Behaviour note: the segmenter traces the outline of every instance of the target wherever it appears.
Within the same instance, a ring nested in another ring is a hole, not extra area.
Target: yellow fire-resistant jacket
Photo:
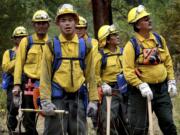
[[[167,79],[169,80],[174,79],[174,74],[172,62],[166,43],[163,37],[161,35],[162,45],[163,46],[162,48],[158,48],[160,55],[160,56],[162,63],[161,63],[157,65],[141,65],[137,63],[141,63],[143,61],[143,57],[142,50],[141,48],[141,53],[135,63],[135,51],[130,41],[126,44],[124,49],[123,56],[123,72],[127,81],[132,85],[135,86],[137,86],[143,82],[146,82],[152,84],[160,83],[166,80]],[[135,36],[141,44],[142,44],[144,48],[152,48],[156,47],[157,42],[154,35],[151,33],[150,32],[150,37],[147,39],[146,39],[137,33],[136,32]],[[139,78],[135,73],[135,68],[138,68],[141,74],[141,75]]]
[[[85,59],[86,68],[85,69],[85,73],[83,73],[83,71],[80,66],[79,60],[73,61],[73,66],[71,66],[70,60],[62,60],[62,62],[60,66],[54,74],[53,78],[52,80],[58,84],[67,92],[76,92],[82,85],[85,81],[89,84],[89,99],[92,100],[98,100],[97,85],[96,87],[94,66],[93,55],[92,48],[91,50],[87,55]],[[51,80],[52,74],[53,54],[48,45],[46,45],[44,49],[42,61],[42,65],[43,65],[41,69],[42,70],[40,82],[40,91],[41,99],[51,100]],[[75,35],[71,41],[69,41],[61,34],[60,33],[59,37],[61,44],[62,57],[77,57],[78,59],[79,52],[78,54],[79,48],[79,42],[78,37],[75,33]],[[74,86],[72,86],[72,81],[74,82]],[[72,74],[71,76],[71,72],[72,70]]]
[[[10,55],[9,50],[6,50],[3,55],[2,66],[2,68],[3,72],[7,72],[13,74],[14,73],[15,61],[15,56],[11,61],[10,59]],[[11,50],[15,52],[16,52],[16,47],[13,47]]]
[[[29,50],[27,54],[26,54],[28,42],[28,38],[26,37],[21,40],[18,50],[16,58],[16,62],[14,74],[14,84],[21,84],[22,78],[21,80],[22,74],[23,73],[29,77],[29,78],[38,79],[40,78],[41,61],[42,57],[43,49],[45,45],[42,44],[48,41],[48,35],[45,36],[44,39],[40,40],[37,36],[38,35],[34,34],[32,36],[34,44],[32,46]]]
[[[119,55],[115,55],[113,56],[107,57],[107,64],[105,70],[101,69],[102,61],[102,55],[99,51],[97,55],[95,58],[95,66],[96,80],[99,87],[102,83],[103,82],[109,83],[112,82],[117,82],[116,76],[120,73],[122,72],[122,55],[118,56]],[[117,46],[116,52],[111,52],[109,49],[105,48],[104,49],[104,53],[108,55],[115,54],[119,54],[120,52],[120,48]]]

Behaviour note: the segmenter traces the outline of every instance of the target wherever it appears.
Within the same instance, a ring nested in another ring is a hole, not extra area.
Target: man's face
[[[147,17],[144,17],[138,21],[137,26],[138,29],[140,30],[151,31],[152,29],[152,24],[151,20],[149,16],[145,16]]]
[[[26,37],[24,36],[17,36],[19,37],[15,37],[14,36],[13,41],[17,47],[18,45],[19,47],[19,44],[23,37]]]
[[[120,39],[118,34],[111,34],[110,37],[109,41],[106,41],[111,45],[119,45],[120,43]]]
[[[79,38],[82,38],[86,33],[87,32],[85,27],[76,27],[76,33],[77,33]]]
[[[35,31],[38,35],[45,35],[47,33],[49,26],[49,22],[45,21],[41,21],[43,22],[34,22],[33,24]]]
[[[57,25],[58,25],[60,29],[62,34],[66,36],[69,36],[70,34],[70,36],[74,34],[75,32],[75,27],[76,25],[74,16],[70,14],[66,14],[64,15],[63,15],[58,18]]]

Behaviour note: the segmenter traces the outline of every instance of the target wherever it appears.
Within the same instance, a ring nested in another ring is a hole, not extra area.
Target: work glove
[[[166,83],[168,83],[168,90],[170,97],[175,97],[177,95],[177,91],[176,82],[175,80],[170,80]]]
[[[89,103],[87,109],[87,115],[89,118],[90,116],[94,127],[94,128],[97,127],[97,114],[98,106],[98,102],[96,101],[92,101],[90,102]]]
[[[21,90],[19,85],[15,85],[13,88],[12,92],[13,96],[13,102],[16,108],[17,107],[18,108],[19,107],[21,103],[20,102],[21,98],[20,100],[21,96],[20,98],[20,92]]]
[[[149,97],[151,101],[153,98],[153,94],[148,84],[147,83],[143,83],[138,86],[138,87],[140,91],[142,96],[145,97],[149,98],[147,97]]]
[[[101,85],[102,89],[104,95],[111,95],[112,94],[112,90],[111,86],[110,86],[106,83],[104,83]]]
[[[47,100],[41,100],[41,104],[43,112],[46,116],[51,116],[55,115],[55,111],[54,111],[56,108],[56,106],[51,102]]]

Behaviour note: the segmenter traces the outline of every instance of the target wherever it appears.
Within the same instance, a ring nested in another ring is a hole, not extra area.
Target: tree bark
[[[106,24],[109,25],[113,23],[112,18],[111,2],[111,0],[92,0],[93,15],[94,29],[95,38],[99,37],[96,35],[98,35],[98,31],[101,26]]]

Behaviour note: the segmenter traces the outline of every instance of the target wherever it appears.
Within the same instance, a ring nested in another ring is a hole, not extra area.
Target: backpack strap
[[[53,47],[54,51],[53,49],[54,54],[53,52],[54,56],[54,59],[52,68],[53,74],[54,74],[57,69],[58,69],[62,62],[62,60],[60,60],[62,56],[61,48],[61,44],[57,36],[55,36],[53,40],[54,48]]]
[[[10,49],[9,51],[10,61],[13,60],[14,54],[15,56],[15,51],[14,51]]]
[[[91,43],[92,39],[93,38],[88,37],[87,39],[88,43]]]
[[[26,49],[25,60],[26,62],[28,52],[34,43],[32,36],[33,35],[31,35],[27,37],[27,41],[28,41]]]
[[[86,52],[87,48],[86,50],[86,44],[83,38],[80,38],[79,41],[79,55],[80,61],[79,59],[81,68],[83,71],[85,68],[85,60]]]
[[[31,35],[27,37],[28,39],[28,44],[26,50],[26,54],[27,54],[29,50],[32,46],[34,44],[33,40],[32,35]]]
[[[132,43],[135,53],[135,61],[140,54],[140,48],[141,48],[137,41],[138,40],[134,37],[131,37],[130,42]]]
[[[122,55],[124,50],[125,49],[121,47],[120,50],[120,54]]]
[[[162,45],[162,41],[160,35],[155,32],[153,32],[153,34],[155,37],[158,44],[158,47],[160,48],[164,47]]]
[[[100,54],[102,55],[101,62],[101,69],[105,70],[104,69],[106,68],[107,62],[107,56],[108,58],[107,54],[105,54],[103,49],[99,49]]]

